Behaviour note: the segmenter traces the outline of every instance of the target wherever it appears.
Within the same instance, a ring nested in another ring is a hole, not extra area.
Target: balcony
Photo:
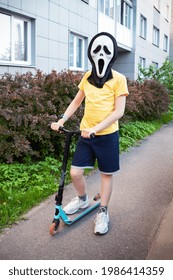
[[[132,50],[133,42],[133,32],[132,30],[117,22],[116,25],[116,30],[115,35],[116,33],[116,38],[118,45],[120,49],[120,50],[124,51],[128,50],[126,51],[130,51]]]
[[[113,19],[100,12],[98,14],[98,32],[108,32],[114,36],[115,36],[120,51],[131,51],[133,42],[133,31],[121,24],[117,22]]]
[[[104,14],[100,12],[98,14],[98,32],[108,32],[114,36],[115,36],[115,23],[114,19],[111,18]]]

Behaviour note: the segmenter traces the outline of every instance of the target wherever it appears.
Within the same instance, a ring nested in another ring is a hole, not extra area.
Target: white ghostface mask
[[[104,83],[108,80],[112,78],[112,74],[111,69],[114,62],[117,56],[117,44],[115,38],[110,34],[106,32],[102,32],[94,36],[91,41],[88,48],[88,56],[91,62],[92,66],[92,71],[91,75],[88,79],[89,82],[95,86],[100,88],[103,87]]]
[[[114,48],[112,40],[108,37],[104,35],[101,36],[96,38],[93,43],[91,47],[91,56],[95,65],[96,72],[98,77],[101,78],[105,77],[106,71],[110,62],[113,57],[114,53]]]

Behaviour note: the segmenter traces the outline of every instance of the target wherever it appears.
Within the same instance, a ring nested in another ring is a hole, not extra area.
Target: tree
[[[168,57],[163,63],[161,67],[159,68],[152,64],[147,68],[142,68],[140,64],[138,67],[139,71],[138,77],[138,81],[141,83],[145,81],[144,80],[148,79],[149,80],[153,79],[159,82],[165,86],[168,90],[173,91],[173,61],[171,61]]]

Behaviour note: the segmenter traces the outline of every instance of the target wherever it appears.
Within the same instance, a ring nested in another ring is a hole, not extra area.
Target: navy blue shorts
[[[98,136],[95,136],[95,138],[86,138],[80,137],[78,142],[77,145],[76,149],[72,162],[72,167],[83,169],[88,168],[94,168],[94,165],[97,158],[98,165],[99,171],[105,174],[111,174],[119,170],[119,135],[118,131],[115,132],[110,134]]]

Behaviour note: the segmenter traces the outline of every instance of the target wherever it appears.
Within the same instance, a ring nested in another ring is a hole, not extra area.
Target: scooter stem
[[[68,160],[69,150],[72,136],[74,135],[70,134],[66,134],[66,140],[65,144],[63,160],[62,165],[62,169],[60,179],[59,189],[58,192],[55,197],[56,205],[61,205],[62,203],[63,195],[64,185],[66,173],[67,164]]]

